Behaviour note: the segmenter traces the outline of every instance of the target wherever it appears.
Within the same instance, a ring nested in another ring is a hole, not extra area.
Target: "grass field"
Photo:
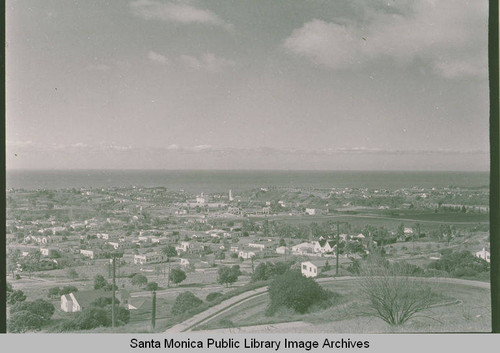
[[[342,303],[324,310],[314,311],[307,314],[301,315],[288,310],[283,310],[272,317],[265,316],[265,311],[269,301],[267,293],[244,303],[198,327],[197,330],[209,330],[232,327],[246,327],[253,332],[258,332],[258,328],[251,328],[256,325],[271,325],[290,322],[301,322],[300,332],[399,332],[487,332],[491,330],[490,321],[490,303],[489,290],[482,288],[477,288],[466,285],[456,284],[432,283],[431,287],[438,299],[436,305],[427,311],[420,317],[411,320],[401,327],[392,327],[373,315],[365,314],[368,310],[366,301],[359,297],[359,288],[356,281],[342,281],[323,285],[328,289],[342,294],[344,299]],[[286,332],[286,325],[281,325],[282,332]],[[262,326],[263,333],[270,327]]]

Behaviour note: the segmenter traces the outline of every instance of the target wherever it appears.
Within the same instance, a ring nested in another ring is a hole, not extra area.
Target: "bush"
[[[181,314],[185,312],[202,304],[204,302],[189,291],[188,291],[179,294],[176,298],[175,302],[172,308],[172,314],[176,315]]]
[[[421,312],[426,310],[433,304],[434,296],[429,287],[424,286],[421,281],[408,277],[408,274],[404,272],[404,266],[399,267],[395,266],[389,267],[385,264],[381,262],[377,263],[373,262],[368,264],[361,271],[362,278],[360,280],[360,291],[367,299],[371,310],[370,314],[380,318],[391,326],[398,326],[403,324]]]
[[[51,303],[42,299],[38,299],[31,302],[19,302],[14,305],[10,308],[10,313],[13,314],[17,312],[26,311],[38,316],[42,319],[42,323],[48,322],[54,313],[55,311],[54,305]]]
[[[213,293],[209,293],[206,297],[206,301],[209,301],[210,302],[222,296],[222,293],[218,292],[211,292]]]
[[[108,284],[106,279],[101,275],[99,274],[94,277],[94,289],[98,290],[104,287]]]
[[[149,291],[154,291],[158,290],[159,287],[157,283],[155,282],[150,282],[147,284],[145,289]]]
[[[99,307],[103,308],[107,306],[112,304],[112,298],[110,297],[100,297],[93,301],[90,305],[95,307]]]
[[[237,281],[238,278],[241,273],[239,265],[234,265],[231,267],[223,266],[219,268],[218,273],[218,283],[222,284],[226,284],[226,286],[233,283]]]
[[[77,292],[79,290],[74,286],[65,286],[60,290],[59,294],[61,295],[65,295],[71,293]]]
[[[19,290],[15,290],[11,292],[7,292],[7,303],[11,305],[13,305],[17,303],[22,302],[26,300],[26,297],[23,291]]]
[[[272,315],[281,307],[289,308],[299,313],[306,313],[313,305],[326,306],[330,305],[329,300],[334,294],[324,289],[311,278],[303,277],[299,272],[293,271],[287,271],[287,272],[275,278],[271,283],[268,291],[270,299],[270,303],[267,309],[267,314]]]
[[[186,273],[182,270],[178,268],[174,268],[172,269],[171,269],[169,274],[169,278],[173,283],[178,284],[185,280],[186,278]]]
[[[60,288],[58,287],[51,287],[53,288],[49,288],[48,295],[49,298],[57,297],[61,295],[60,292]]]
[[[145,276],[141,274],[137,274],[133,276],[131,280],[131,283],[135,286],[141,287],[146,285],[148,281],[146,276]]]
[[[8,331],[15,333],[20,333],[29,331],[40,330],[43,324],[43,318],[29,311],[19,311],[11,314],[10,318],[8,322]]]
[[[119,306],[115,306],[115,322],[118,326],[127,324],[129,322],[130,318],[130,311],[127,309],[123,307]],[[111,306],[107,306],[106,309],[110,318],[111,318]]]
[[[435,261],[429,264],[428,268],[447,272],[454,277],[474,277],[483,272],[489,272],[489,266],[488,262],[473,255],[467,251],[454,252],[450,249],[443,249],[441,252],[442,255],[441,259]]]
[[[275,263],[267,262],[265,263],[260,263],[255,269],[251,279],[253,281],[263,281],[267,280],[284,273],[290,269],[292,263],[288,262],[277,262]]]

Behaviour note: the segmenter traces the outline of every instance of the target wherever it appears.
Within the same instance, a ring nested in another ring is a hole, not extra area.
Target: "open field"
[[[490,298],[488,289],[464,284],[448,283],[428,283],[436,295],[437,300],[435,305],[419,317],[411,320],[403,326],[395,328],[388,325],[381,320],[366,313],[368,309],[365,300],[359,297],[359,289],[356,281],[340,281],[332,283],[323,283],[324,287],[343,295],[343,302],[325,310],[315,311],[302,315],[284,309],[272,317],[265,316],[265,311],[270,299],[265,294],[251,299],[214,318],[206,323],[196,328],[196,330],[216,330],[220,332],[305,332],[311,333],[328,332],[368,332],[372,333],[381,332],[486,332],[490,331]]]

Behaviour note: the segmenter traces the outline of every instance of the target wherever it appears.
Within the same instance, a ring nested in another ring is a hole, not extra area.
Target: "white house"
[[[475,253],[475,256],[484,260],[488,262],[489,264],[490,260],[490,252],[484,248],[480,251]]]
[[[120,244],[116,242],[110,242],[106,243],[108,244],[114,248],[115,250],[119,248],[120,246]]]
[[[144,264],[157,263],[162,262],[167,260],[167,256],[165,255],[160,254],[156,253],[146,253],[148,254],[138,255],[134,255],[134,264],[139,264],[143,265]]]
[[[95,255],[93,250],[91,250],[82,249],[80,250],[80,254],[82,254],[82,255],[91,259],[95,259],[94,258]]]
[[[276,248],[276,253],[279,254],[286,254],[287,248],[285,246],[281,246],[281,247]]]
[[[249,247],[257,249],[261,251],[263,251],[266,247],[266,245],[265,244],[253,243],[249,243],[248,246]]]
[[[251,251],[247,251],[241,250],[238,255],[242,258],[245,259],[250,259],[255,256],[255,253]]]
[[[308,277],[317,277],[319,274],[321,270],[318,263],[316,261],[315,263],[308,261],[301,263],[301,272],[303,276]]]
[[[307,208],[306,207],[305,212],[307,215],[311,215],[312,216],[316,214],[316,210],[313,208]]]
[[[180,265],[185,268],[186,268],[190,265],[190,261],[187,259],[181,258],[180,261]]]
[[[336,241],[330,240],[326,240],[322,240],[313,242],[313,251],[316,253],[326,253],[331,252],[334,250]]]
[[[407,236],[411,236],[415,233],[414,232],[412,228],[405,227],[404,230],[404,234]]]
[[[292,246],[292,253],[296,255],[309,254],[314,252],[314,244],[309,242],[305,242],[303,243],[302,243]]]
[[[112,298],[112,291],[96,290],[92,290],[90,291],[80,291],[63,295],[61,297],[61,310],[65,312],[78,312],[90,306],[92,302],[102,297],[107,298]]]

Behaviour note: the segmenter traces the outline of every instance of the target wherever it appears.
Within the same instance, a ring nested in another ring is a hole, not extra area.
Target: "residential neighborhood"
[[[373,254],[381,254],[391,264],[405,263],[424,274],[486,279],[489,273],[467,271],[461,274],[438,270],[437,264],[443,256],[465,250],[473,258],[489,263],[489,257],[487,189],[448,188],[377,190],[347,188],[341,189],[260,188],[239,192],[189,194],[184,191],[174,191],[163,188],[134,188],[92,188],[49,190],[8,190],[7,226],[8,280],[14,289],[18,288],[34,299],[50,298],[59,316],[66,319],[99,303],[109,306],[115,293],[115,303],[129,312],[130,322],[146,323],[151,314],[152,290],[158,293],[157,311],[169,317],[168,309],[181,288],[195,288],[200,293],[231,293],[227,283],[232,283],[233,288],[243,288],[254,283],[262,266],[286,266],[297,270],[306,278],[321,279],[358,275],[360,266]],[[238,270],[236,278],[224,284],[220,270],[237,266]],[[51,296],[43,292],[50,291],[63,294]],[[93,286],[97,276],[102,283]]]

